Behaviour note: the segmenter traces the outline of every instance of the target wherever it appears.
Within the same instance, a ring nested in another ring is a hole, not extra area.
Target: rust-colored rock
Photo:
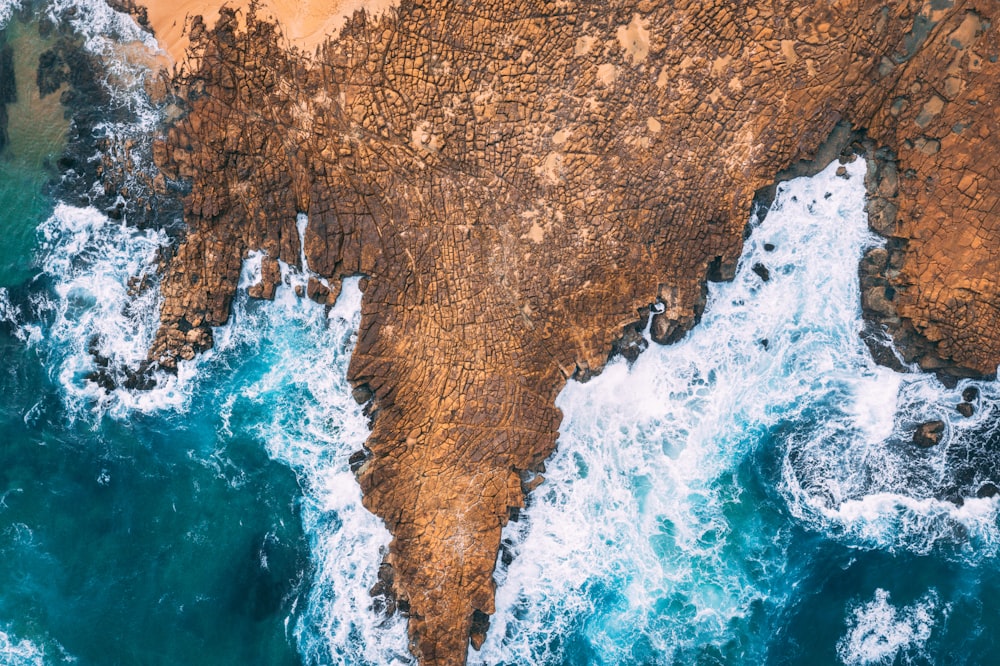
[[[880,265],[879,276],[866,285],[882,304],[874,309],[896,338],[906,356],[928,370],[943,370],[952,375],[994,375],[1000,362],[1000,146],[1000,116],[994,108],[1000,89],[1000,34],[1000,7],[994,1],[939,3],[944,9],[926,9],[925,41],[910,48],[914,55],[902,62],[907,50],[890,58],[893,72],[899,72],[891,96],[868,123],[874,140],[892,149],[879,160],[880,172],[872,181],[872,227],[891,238],[887,255]]]
[[[866,301],[931,342],[922,354],[979,372],[995,371],[1000,352],[997,313],[999,131],[990,96],[996,97],[999,9],[995,2],[743,0],[736,2],[458,2],[407,2],[377,19],[360,13],[314,58],[285,50],[273,24],[225,10],[213,30],[195,20],[187,69],[174,82],[189,108],[155,151],[164,175],[191,181],[185,207],[190,232],[165,270],[162,325],[150,356],[167,367],[211,345],[210,327],[226,322],[243,259],[251,249],[267,252],[260,297],[273,295],[278,260],[300,266],[302,251],[314,276],[307,295],[327,303],[345,275],[367,275],[360,329],[348,379],[372,398],[373,429],[365,455],[353,460],[368,508],[383,519],[393,535],[386,586],[409,605],[412,648],[424,664],[463,664],[470,640],[480,645],[494,604],[493,572],[503,524],[525,498],[521,478],[553,452],[561,416],[553,401],[568,379],[598,373],[616,343],[622,353],[636,353],[635,325],[658,298],[653,335],[666,343],[682,335],[701,314],[705,279],[732,276],[752,198],[782,170],[815,155],[828,136],[850,138],[844,127],[866,128],[896,169],[873,179],[873,224],[899,240],[867,279],[882,280],[883,298]],[[310,218],[301,249],[295,218],[300,212]]]

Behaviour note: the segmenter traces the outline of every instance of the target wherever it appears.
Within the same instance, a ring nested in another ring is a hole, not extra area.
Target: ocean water
[[[13,54],[17,101],[7,105],[9,144],[0,151],[0,196],[7,207],[18,212],[18,217],[5,224],[3,242],[0,246],[0,282],[11,283],[31,278],[31,265],[23,259],[31,254],[37,227],[52,211],[52,203],[43,191],[48,181],[58,176],[54,163],[63,150],[68,126],[58,92],[41,97],[35,83],[38,60],[42,52],[51,46],[53,39],[41,37],[36,24],[8,20],[12,7],[5,10],[0,3],[0,26],[7,25],[0,38],[0,49],[8,46]]]
[[[769,215],[754,223],[734,282],[712,285],[703,322],[675,346],[651,347],[631,366],[619,358],[590,383],[568,385],[557,401],[565,415],[557,450],[520,520],[507,526],[497,569],[497,611],[484,650],[468,654],[472,664],[846,664],[993,664],[1000,634],[997,499],[975,497],[985,483],[1000,483],[995,382],[965,382],[949,388],[921,372],[898,373],[875,365],[862,341],[856,264],[865,249],[881,242],[869,234],[863,210],[863,162],[858,160],[840,178],[834,165],[815,177],[782,184]],[[154,266],[171,222],[142,227],[52,197],[50,156],[59,153],[66,128],[26,123],[17,138],[39,157],[0,167],[0,230],[20,240],[0,248],[0,664],[410,664],[404,617],[387,615],[369,593],[391,536],[364,508],[347,460],[369,433],[366,419],[344,379],[359,320],[361,293],[352,279],[332,310],[293,295],[309,274],[308,265],[282,266],[283,282],[273,303],[247,300],[245,289],[260,277],[260,255],[248,257],[231,323],[216,331],[217,347],[145,391],[105,391],[86,379],[101,356],[111,370],[138,365],[155,331],[160,300]],[[99,0],[58,0],[37,11],[74,9],[75,28],[114,71],[107,84],[135,120],[103,128],[113,135],[146,139],[160,112],[142,93],[144,58],[121,45],[156,43]],[[915,425],[935,418],[947,422],[944,443],[919,451],[908,442]],[[981,390],[972,419],[954,411],[964,388]],[[19,24],[14,39],[41,39],[30,22]],[[0,0],[0,26],[13,24],[10,0]],[[759,262],[770,270],[767,282],[751,269]]]

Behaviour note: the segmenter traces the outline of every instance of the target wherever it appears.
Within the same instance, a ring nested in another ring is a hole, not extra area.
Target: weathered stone
[[[445,0],[431,0],[378,16],[359,13],[315,57],[287,50],[271,23],[225,10],[213,29],[196,18],[190,25],[192,51],[172,90],[187,106],[155,153],[165,177],[191,179],[184,212],[189,232],[164,271],[162,323],[150,357],[168,367],[212,342],[200,333],[225,322],[247,251],[299,266],[304,251],[310,269],[333,285],[346,276],[365,274],[360,330],[348,374],[352,384],[370,386],[372,426],[365,456],[354,461],[367,508],[382,518],[394,536],[386,562],[395,574],[386,585],[408,616],[414,651],[424,664],[460,664],[485,635],[502,526],[525,504],[521,472],[535,470],[554,449],[561,414],[553,402],[569,377],[586,378],[601,370],[612,352],[639,353],[635,313],[659,298],[664,310],[651,318],[652,339],[673,342],[696,323],[704,304],[704,280],[732,279],[752,202],[779,177],[865,145],[876,164],[871,176],[873,225],[893,239],[862,281],[867,304],[909,357],[941,371],[989,374],[1000,359],[998,180],[993,156],[1000,154],[1000,122],[986,101],[996,94],[998,31],[963,27],[960,51],[948,41],[972,11],[998,25],[1000,10],[989,2],[924,3],[851,0],[842,3],[741,0],[724,8],[712,2],[579,3],[570,10],[537,0],[484,4],[475,16]],[[310,216],[302,249],[294,220],[300,211]],[[919,442],[940,441],[943,424],[924,431]]]
[[[914,431],[913,442],[916,446],[923,448],[929,448],[938,444],[943,436],[945,425],[943,421],[937,420],[922,424]]]

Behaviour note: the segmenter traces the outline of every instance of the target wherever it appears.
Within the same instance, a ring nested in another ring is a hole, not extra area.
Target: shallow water
[[[58,176],[54,164],[64,148],[68,124],[57,92],[42,97],[35,82],[39,56],[52,45],[53,39],[40,37],[37,24],[9,20],[0,40],[0,47],[9,46],[13,52],[17,102],[7,105],[9,143],[0,152],[0,200],[4,205],[0,210],[0,228],[4,230],[3,242],[0,246],[0,284],[16,283],[31,277],[30,258],[34,249],[37,226],[51,213],[52,203],[43,192],[44,185]],[[0,26],[4,16],[0,12]]]
[[[753,227],[734,282],[713,285],[702,324],[670,348],[652,346],[631,366],[619,359],[587,384],[570,383],[557,400],[565,415],[556,452],[520,521],[507,526],[498,566],[497,610],[483,652],[470,651],[471,664],[990,664],[1000,634],[997,499],[974,499],[982,483],[1000,483],[995,383],[980,381],[976,415],[964,420],[954,409],[967,382],[950,389],[924,373],[899,373],[874,365],[862,341],[856,261],[877,239],[869,235],[863,211],[863,165],[859,160],[839,179],[834,169],[783,185],[767,218]],[[33,191],[40,213],[16,203],[22,189],[0,186],[3,229],[28,229],[30,251],[10,252],[0,280],[0,568],[0,663],[409,664],[404,618],[384,615],[369,594],[391,536],[365,508],[347,461],[369,432],[344,378],[359,319],[361,292],[350,280],[333,310],[294,296],[309,266],[282,266],[284,281],[274,302],[248,301],[244,289],[259,278],[260,256],[247,259],[232,322],[214,332],[217,346],[147,392],[105,391],[87,380],[98,352],[114,368],[139,364],[155,331],[160,297],[152,266],[168,234],[44,197],[42,175]],[[93,52],[120,59],[119,44],[145,38],[99,2],[80,0],[77,18]],[[137,118],[108,132],[142,134],[157,114],[122,63],[109,84]],[[944,444],[918,451],[907,442],[915,424],[937,417],[948,422]],[[130,293],[130,280],[149,275],[149,288]],[[751,268],[758,262],[770,269],[766,283]]]

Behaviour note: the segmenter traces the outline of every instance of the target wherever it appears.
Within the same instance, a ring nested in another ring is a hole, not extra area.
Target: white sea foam
[[[45,666],[47,662],[44,650],[28,640],[15,638],[5,631],[0,630],[0,664],[7,666]]]
[[[996,416],[986,409],[961,422],[951,417],[957,394],[926,375],[903,375],[875,366],[858,337],[861,323],[856,271],[862,249],[878,241],[868,234],[862,208],[863,164],[849,165],[850,180],[839,179],[831,168],[816,178],[782,185],[774,210],[748,239],[735,282],[712,286],[703,323],[671,348],[651,348],[630,368],[619,360],[587,385],[570,384],[558,399],[565,416],[558,449],[523,521],[504,531],[518,557],[498,570],[497,612],[483,652],[470,654],[471,663],[556,663],[566,659],[565,637],[580,633],[600,662],[621,663],[689,658],[705,646],[720,646],[757,602],[780,604],[789,592],[784,570],[784,529],[743,505],[737,469],[771,430],[782,430],[780,487],[791,514],[808,526],[854,546],[927,551],[943,540],[968,542],[981,554],[997,553],[996,500],[969,500],[960,508],[930,496],[946,469],[945,447],[918,454],[894,441],[917,421],[945,419],[949,439],[983,426]],[[307,608],[292,631],[307,663],[410,663],[403,618],[378,616],[368,594],[390,537],[380,522],[365,510],[346,459],[368,436],[365,421],[344,380],[361,300],[356,286],[348,284],[332,312],[295,296],[293,287],[306,284],[308,267],[281,266],[283,282],[273,303],[249,303],[241,292],[228,325],[215,330],[216,347],[146,392],[103,391],[82,378],[95,367],[90,342],[115,363],[132,366],[142,360],[158,324],[159,294],[152,268],[166,235],[113,222],[96,210],[60,206],[45,225],[42,269],[54,285],[54,299],[35,303],[28,318],[0,295],[0,311],[32,344],[45,345],[73,412],[126,417],[136,411],[187,410],[193,392],[256,352],[270,368],[221,400],[227,429],[240,402],[249,402],[262,416],[255,429],[271,455],[296,470],[304,490],[303,520],[315,568]],[[96,0],[56,0],[53,11],[73,5],[90,50],[117,59],[123,42],[155,43],[128,18]],[[136,123],[103,128],[111,135],[144,135],[159,115],[141,92],[135,62],[119,58],[122,69],[107,85],[127,84],[123,98],[138,111]],[[249,257],[240,282],[242,289],[260,280],[261,254]],[[128,294],[128,280],[149,272],[152,286],[137,296]],[[771,270],[766,284],[750,268],[758,261]],[[45,320],[45,335],[26,327],[25,320]],[[759,646],[744,646],[744,655],[763,655]],[[985,394],[995,396],[995,384],[980,384]],[[299,218],[300,238],[309,221]]]
[[[21,5],[20,0],[0,0],[0,29],[4,28],[16,10],[20,8]]]
[[[301,270],[306,274],[310,273],[305,250],[305,235],[309,220],[307,215],[304,213],[298,213],[296,220],[296,226],[299,238],[300,246],[300,262]]]
[[[837,644],[837,655],[845,666],[863,666],[901,664],[911,664],[918,658],[922,664],[929,657],[923,652],[939,619],[948,615],[948,607],[941,607],[937,594],[933,589],[914,603],[900,608],[891,604],[889,592],[879,588],[871,601],[857,605],[850,610],[847,620],[847,631]]]
[[[557,400],[565,415],[558,447],[524,520],[504,531],[517,556],[508,567],[498,564],[497,614],[482,654],[470,653],[472,663],[556,663],[567,659],[566,636],[578,635],[601,662],[694,661],[700,649],[732,639],[733,625],[760,603],[780,604],[790,588],[784,574],[784,527],[755,514],[757,507],[742,505],[743,488],[737,480],[741,463],[773,436],[781,458],[780,484],[791,513],[819,531],[854,546],[923,551],[941,542],[974,541],[977,549],[997,542],[995,501],[970,500],[961,508],[919,494],[940,480],[944,450],[929,454],[934,461],[913,463],[912,446],[888,445],[886,439],[900,438],[913,419],[929,420],[955,397],[930,376],[897,373],[875,365],[859,337],[862,324],[856,267],[863,251],[879,241],[868,232],[863,209],[863,161],[848,165],[848,180],[834,176],[835,164],[818,176],[781,185],[774,208],[748,239],[734,282],[712,285],[703,322],[675,346],[651,348],[630,368],[620,360],[587,384],[570,383]],[[770,269],[767,283],[750,269],[758,262]],[[764,657],[763,647],[750,645],[740,654]]]
[[[71,414],[106,413],[123,417],[134,410],[153,411],[166,408],[179,409],[187,403],[189,392],[183,389],[195,372],[194,364],[182,364],[177,376],[158,372],[158,387],[152,391],[131,391],[121,388],[108,393],[85,377],[97,368],[93,351],[108,359],[113,367],[137,367],[145,359],[159,323],[160,297],[155,269],[157,255],[169,240],[164,232],[153,230],[140,231],[124,222],[113,221],[96,209],[58,204],[51,217],[41,226],[40,268],[52,283],[53,297],[34,302],[35,318],[46,322],[44,341],[36,335],[36,344],[42,345],[49,356],[49,365],[62,386]],[[149,281],[145,289],[130,287],[130,281]]]
[[[132,17],[126,13],[115,10],[104,0],[49,0],[47,4],[47,15],[54,21],[58,21],[65,16],[69,16],[69,22],[73,29],[84,38],[86,48],[93,53],[107,55],[119,53],[122,45],[138,42],[151,52],[159,51],[160,47],[152,34],[140,27]]]
[[[297,472],[304,490],[303,525],[310,540],[314,570],[307,607],[293,633],[307,664],[369,664],[410,663],[404,620],[400,615],[388,618],[375,612],[369,590],[377,581],[378,566],[391,538],[381,522],[362,507],[360,489],[347,463],[350,455],[361,448],[370,430],[360,407],[353,399],[345,375],[360,315],[361,294],[357,279],[347,280],[335,306],[330,310],[294,295],[294,286],[304,279],[299,271],[284,266],[283,281],[272,303],[249,303],[241,292],[234,309],[234,319],[217,352],[221,358],[246,354],[248,345],[270,360],[261,376],[245,385],[236,398],[228,402],[227,410],[248,409],[262,415],[254,430],[275,459],[285,462]],[[244,268],[244,284],[253,284],[260,257],[253,257]]]
[[[10,324],[14,337],[20,341],[26,343],[35,344],[41,340],[43,334],[40,326],[26,320],[21,308],[11,303],[8,288],[0,288],[0,321]]]

